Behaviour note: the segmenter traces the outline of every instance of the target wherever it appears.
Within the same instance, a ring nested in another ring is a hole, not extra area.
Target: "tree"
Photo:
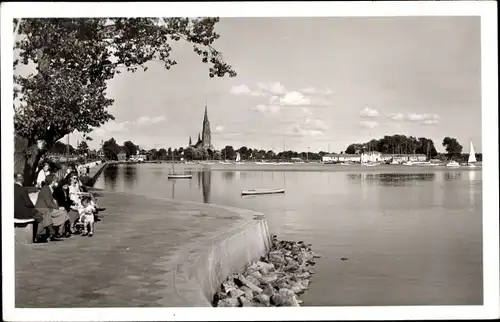
[[[81,141],[78,146],[78,153],[81,154],[87,153],[89,149],[88,145],[86,141]]]
[[[271,160],[275,158],[276,156],[275,152],[271,150],[268,150],[265,155],[265,158],[269,160]]]
[[[125,141],[123,145],[123,148],[126,154],[127,159],[128,158],[132,155],[136,155],[138,150],[138,146],[136,146],[133,142],[129,141]]]
[[[103,145],[103,152],[106,158],[110,159],[111,160],[118,160],[117,156],[120,152],[120,147],[116,142],[116,141],[113,137],[109,140],[104,142]]]
[[[52,153],[61,154],[66,154],[67,152],[67,145],[59,141],[56,141],[53,146],[48,152]],[[70,144],[69,148],[69,152],[74,154],[75,150]]]
[[[238,151],[240,153],[240,157],[243,159],[247,159],[248,158],[247,155],[248,151],[249,151],[247,147],[245,146],[243,146],[239,148]]]
[[[165,148],[160,148],[162,149],[159,149],[157,154],[158,158],[163,159],[164,161],[167,156],[168,155],[167,150],[163,149]]]
[[[20,103],[15,110],[14,122],[16,135],[27,140],[24,158],[24,172],[31,175],[24,178],[28,183],[33,181],[35,169],[43,155],[61,138],[74,131],[87,133],[115,118],[106,109],[114,103],[106,94],[107,82],[122,71],[136,72],[139,68],[147,70],[146,63],[154,60],[162,62],[167,71],[177,63],[170,56],[172,49],[171,43],[182,40],[192,45],[195,53],[201,56],[202,63],[210,64],[209,77],[236,77],[236,72],[223,59],[221,53],[211,46],[219,36],[214,30],[219,18],[177,18],[33,18],[13,21],[15,27],[19,21],[19,32],[22,36],[13,46],[19,51],[19,59],[14,60],[14,68],[20,64],[36,64],[36,73],[25,76],[15,75],[14,99],[18,98]]]
[[[234,158],[235,154],[235,152],[232,146],[226,146],[221,152],[222,156],[227,160],[230,160]]]
[[[189,147],[184,150],[184,155],[187,160],[193,160],[195,156],[195,153],[193,148],[191,147]]]
[[[445,137],[443,140],[442,145],[444,146],[447,153],[448,158],[451,159],[454,157],[458,157],[461,154],[463,147],[455,138]]]

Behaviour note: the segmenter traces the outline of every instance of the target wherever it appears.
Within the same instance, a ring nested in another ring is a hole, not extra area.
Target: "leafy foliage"
[[[126,156],[127,158],[131,156],[132,155],[136,155],[138,150],[137,146],[132,142],[130,141],[126,141],[123,145],[123,149],[126,154]]]
[[[113,137],[109,140],[104,142],[103,145],[103,152],[106,158],[110,160],[118,160],[118,157],[117,157],[120,152],[120,147],[116,142],[116,141]]]
[[[463,147],[455,138],[445,137],[443,140],[442,145],[444,146],[449,158],[451,158],[456,157],[460,155],[463,149]]]
[[[396,134],[391,136],[385,136],[380,139],[374,139],[365,143],[355,143],[351,144],[346,148],[345,153],[350,154],[362,153],[368,151],[377,151],[383,153],[406,154],[424,154],[433,157],[438,154],[432,140],[424,137],[417,138],[410,136],[400,135]]]
[[[19,58],[14,61],[14,68],[20,64],[36,63],[36,73],[25,76],[15,75],[14,99],[19,99],[20,104],[15,110],[14,122],[16,135],[27,139],[30,146],[36,144],[37,140],[43,140],[46,144],[41,150],[35,149],[34,154],[25,160],[35,168],[43,154],[65,135],[74,131],[86,133],[114,118],[106,109],[113,104],[113,100],[106,97],[107,81],[123,71],[136,72],[139,68],[146,70],[146,63],[153,60],[161,61],[167,70],[178,63],[170,57],[172,49],[171,43],[182,40],[192,44],[194,52],[200,56],[203,63],[209,64],[209,77],[236,76],[235,70],[222,59],[222,54],[212,47],[213,42],[220,36],[213,30],[219,18],[34,18],[22,20],[19,25],[20,38],[13,47],[19,51]]]

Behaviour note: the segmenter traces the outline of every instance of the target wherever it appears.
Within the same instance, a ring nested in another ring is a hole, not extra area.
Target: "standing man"
[[[42,233],[47,230],[50,240],[55,241],[60,240],[55,237],[56,233],[53,227],[51,217],[47,214],[45,214],[37,210],[33,204],[28,194],[28,192],[23,186],[24,179],[22,173],[16,173],[14,176],[14,218],[21,219],[34,219],[36,222],[35,228],[36,230],[35,243],[42,243],[47,241],[47,236]]]

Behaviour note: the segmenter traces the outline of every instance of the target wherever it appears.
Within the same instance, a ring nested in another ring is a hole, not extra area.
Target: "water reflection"
[[[461,176],[462,173],[457,171],[455,173],[455,171],[453,172],[445,172],[444,177],[444,179],[445,181],[460,180]]]
[[[124,174],[124,182],[126,186],[128,189],[132,189],[135,185],[137,177],[136,175],[137,171],[137,167],[134,165],[128,165],[124,167],[123,166]]]
[[[235,173],[232,171],[226,171],[222,173],[223,175],[224,180],[227,181],[232,181],[234,177]]]
[[[469,210],[473,210],[475,206],[476,197],[475,196],[477,190],[476,183],[476,171],[469,171]]]
[[[105,171],[106,175],[104,177],[104,182],[105,186],[110,186],[111,190],[115,190],[116,189],[116,185],[118,181],[118,174],[119,170],[117,166],[115,165],[111,165],[107,167]]]
[[[348,180],[354,183],[363,183],[386,186],[402,186],[406,185],[411,182],[428,181],[433,181],[437,175],[434,173],[348,173],[347,176]]]
[[[203,202],[206,203],[210,203],[210,199],[211,181],[211,176],[212,174],[210,170],[205,169],[202,171],[197,172],[198,184],[202,191],[203,198]]]

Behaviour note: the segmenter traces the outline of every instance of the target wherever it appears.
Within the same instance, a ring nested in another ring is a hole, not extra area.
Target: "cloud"
[[[391,113],[389,114],[388,115],[388,116],[391,120],[398,121],[404,120],[405,117],[404,114],[400,113]]]
[[[258,104],[258,105],[252,108],[251,110],[260,112],[266,115],[279,113],[280,107],[279,105],[272,105]]]
[[[302,126],[298,124],[294,124],[288,133],[289,135],[298,136],[314,136],[314,137],[323,135],[324,133],[323,131],[312,129],[307,129]]]
[[[301,88],[301,92],[308,94],[327,95],[333,94],[330,88],[325,88],[324,90],[320,90],[314,87],[310,86],[302,89]]]
[[[243,84],[239,85],[235,85],[231,87],[230,92],[230,93],[234,95],[251,94],[251,91],[249,87]]]
[[[377,110],[367,107],[360,112],[360,113],[361,116],[366,117],[377,117],[379,116],[379,112]]]
[[[217,133],[220,133],[224,131],[225,127],[221,125],[219,125],[215,127],[215,131],[213,132]]]
[[[329,129],[325,122],[319,119],[315,119],[307,118],[306,119],[304,124],[311,130],[325,131]]]
[[[111,120],[102,126],[94,130],[96,134],[100,135],[107,134],[111,134],[124,133],[129,131],[128,125],[131,123],[129,121],[119,122],[118,122]]]
[[[162,116],[151,117],[147,116],[143,116],[138,119],[137,119],[136,123],[139,125],[146,125],[153,124],[161,122],[165,120],[165,116],[161,115]]]
[[[262,82],[257,83],[257,85],[260,90],[260,91],[271,95],[283,95],[288,92],[287,91],[283,85],[279,82],[270,82],[266,83]]]
[[[302,93],[294,91],[285,94],[279,101],[281,106],[302,106],[311,104],[311,100],[303,95]]]
[[[389,119],[395,121],[410,122],[414,122],[426,125],[430,125],[437,124],[440,122],[440,116],[436,114],[430,113],[425,113],[421,114],[417,113],[410,113],[406,115],[405,115],[401,113],[391,113],[387,115]]]
[[[309,115],[311,115],[312,114],[310,110],[307,108],[303,107],[302,110],[303,113]]]
[[[408,120],[411,121],[416,122],[435,121],[439,120],[439,115],[435,114],[428,114],[424,113],[424,114],[411,113],[407,115]]]
[[[372,129],[378,126],[378,122],[374,121],[361,121],[360,124],[363,127],[368,129]]]

